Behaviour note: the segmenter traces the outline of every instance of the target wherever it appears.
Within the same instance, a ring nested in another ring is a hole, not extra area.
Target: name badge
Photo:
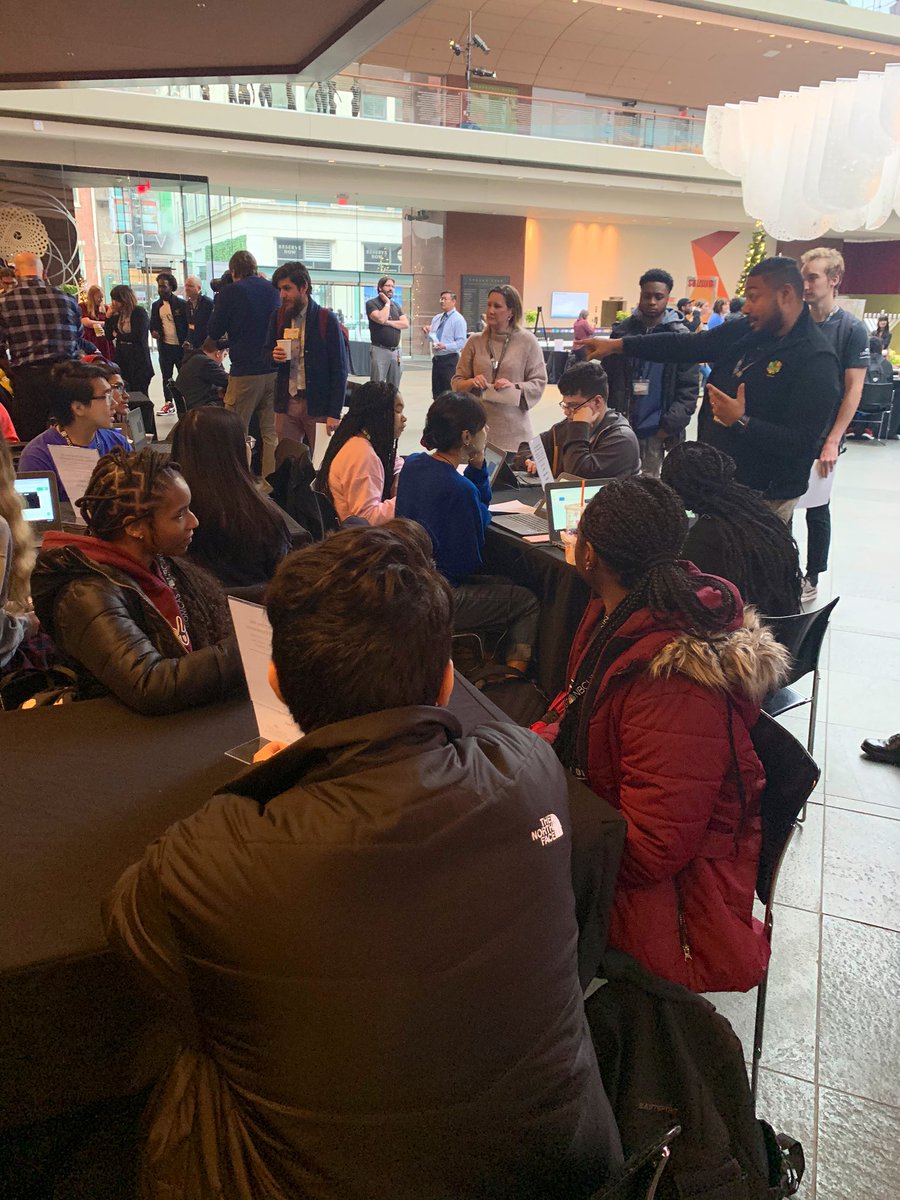
[[[633,394],[636,396],[645,396],[649,394],[649,380],[641,379],[633,381]]]
[[[283,340],[299,340],[299,329],[295,327],[291,327],[289,328],[285,328],[283,335]]]

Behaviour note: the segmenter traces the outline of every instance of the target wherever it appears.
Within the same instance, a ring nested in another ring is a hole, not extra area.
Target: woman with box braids
[[[677,561],[688,523],[678,496],[662,482],[646,477],[611,482],[599,491],[583,513],[576,546],[576,567],[595,593],[576,636],[569,663],[569,684],[534,731],[553,743],[561,763],[622,812],[628,827],[610,929],[610,944],[637,958],[651,972],[696,991],[747,990],[760,980],[767,961],[767,943],[751,914],[761,839],[759,800],[765,777],[750,736],[764,698],[782,679],[787,655],[752,613],[745,614],[737,589],[723,579],[701,574],[692,563]]]
[[[753,603],[760,612],[774,617],[799,613],[802,579],[797,546],[789,529],[754,491],[734,481],[735,467],[733,459],[706,443],[683,443],[667,455],[661,473],[662,480],[677,492],[686,507],[699,518],[686,536],[681,555],[703,570],[730,580],[737,587],[746,603]]]
[[[170,712],[221,698],[241,683],[242,671],[223,592],[212,575],[183,559],[198,523],[190,508],[190,492],[177,465],[149,449],[134,454],[118,449],[99,459],[84,495],[76,502],[87,522],[88,536],[47,533],[31,582],[36,612],[61,651],[81,670],[79,695],[90,696],[111,692],[125,704],[145,714]]]

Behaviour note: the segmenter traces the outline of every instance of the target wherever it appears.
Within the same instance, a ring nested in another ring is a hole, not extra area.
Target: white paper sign
[[[249,693],[260,736],[270,741],[292,743],[304,735],[293,720],[287,707],[272,691],[268,681],[268,667],[271,656],[271,628],[265,609],[260,605],[229,596],[228,601]]]
[[[835,470],[830,471],[826,476],[820,476],[817,460],[812,467],[807,491],[797,503],[797,508],[804,509],[819,507],[829,502],[833,486]]]
[[[531,456],[536,466],[541,485],[545,486],[554,482],[554,476],[540,434],[529,439],[528,443],[531,451]]]
[[[75,501],[83,497],[87,490],[90,479],[99,457],[99,452],[95,449],[65,445],[50,445],[48,449],[58,475],[68,496],[68,500],[73,509],[74,522],[81,525],[86,523],[80,509],[75,506]]]
[[[510,501],[491,503],[488,509],[493,513],[512,513],[525,514],[534,512],[534,506],[525,503],[517,499]]]

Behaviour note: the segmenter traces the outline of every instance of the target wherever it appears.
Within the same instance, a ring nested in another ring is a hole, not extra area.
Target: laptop
[[[127,436],[132,443],[134,451],[139,451],[151,444],[151,439],[147,433],[144,424],[142,410],[138,407],[129,409],[125,421]]]
[[[22,472],[14,481],[15,490],[23,499],[23,517],[30,526],[38,543],[48,530],[60,530],[62,527],[56,475],[52,472]]]
[[[565,528],[566,506],[580,501],[582,494],[582,481],[564,480],[545,485],[544,498],[532,514],[493,514],[493,523],[506,530],[522,536],[548,535],[552,544],[562,547],[562,532]],[[586,504],[609,480],[584,480],[584,500]]]

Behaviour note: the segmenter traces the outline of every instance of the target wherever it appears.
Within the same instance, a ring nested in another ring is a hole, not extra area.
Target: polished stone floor
[[[794,836],[778,886],[759,1111],[776,1127],[799,1137],[806,1149],[808,1168],[801,1200],[898,1200],[900,1191],[900,768],[871,763],[860,755],[859,744],[866,735],[886,736],[900,729],[900,443],[877,444],[852,442],[840,462],[833,498],[832,568],[821,579],[815,608],[840,595],[823,649],[815,757],[823,772],[804,825]],[[428,364],[407,366],[402,385],[409,422],[400,447],[406,454],[417,450],[431,391]],[[715,997],[750,1051],[756,993]],[[557,389],[550,386],[535,413],[535,429],[544,429],[559,418]],[[787,715],[783,722],[805,742],[809,708]],[[799,513],[793,527],[802,551],[805,546],[805,521]]]

